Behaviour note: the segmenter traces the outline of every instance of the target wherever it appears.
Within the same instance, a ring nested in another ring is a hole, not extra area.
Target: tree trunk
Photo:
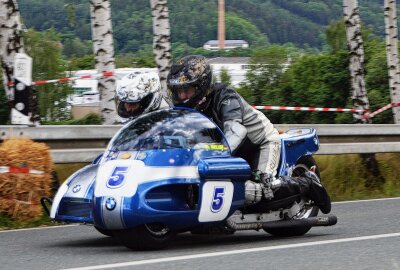
[[[24,47],[22,35],[22,28],[20,19],[20,15],[19,11],[18,6],[15,0],[0,0],[0,52],[1,64],[3,72],[3,80],[4,86],[6,90],[6,95],[10,102],[14,99],[14,86],[8,86],[8,82],[14,82],[14,61],[16,53],[24,53]]]
[[[343,2],[347,41],[349,51],[350,61],[349,69],[350,69],[352,92],[353,107],[356,109],[360,109],[369,110],[369,103],[366,90],[364,76],[364,56],[363,41],[361,33],[360,19],[359,15],[358,2],[357,0],[344,0]],[[354,113],[353,116],[358,123],[369,123],[368,119],[363,118],[363,113]]]
[[[394,104],[400,101],[400,72],[398,58],[398,34],[397,25],[396,4],[396,0],[384,0],[384,8],[385,28],[386,44],[387,58],[387,62],[389,77],[389,81],[391,100]],[[392,109],[394,121],[395,125],[400,123],[400,107],[393,107]]]
[[[167,3],[167,0],[150,0],[151,10],[152,8],[153,26],[153,51],[158,69],[162,90],[163,95],[168,101],[167,86],[166,81],[170,68],[172,64],[171,54],[170,31],[169,19],[169,15]]]
[[[91,21],[93,45],[96,63],[96,68],[98,73],[111,72],[114,74],[115,70],[114,50],[113,43],[113,37],[111,19],[110,1],[106,0],[90,0]],[[101,112],[103,120],[103,124],[114,124],[117,120],[114,98],[115,94],[116,82],[115,76],[99,77],[98,87],[100,95],[100,102]]]
[[[22,26],[20,18],[20,14],[16,0],[0,0],[0,57],[3,75],[3,81],[9,105],[9,118],[11,115],[11,124],[39,124],[40,118],[38,114],[37,98],[36,91],[32,85],[31,87],[31,63],[20,66],[18,76],[24,75],[24,81],[17,81],[14,75],[15,67],[15,62],[17,54],[24,54],[24,45],[22,33]],[[16,88],[20,91],[15,92]],[[10,86],[9,83],[15,83]],[[24,69],[25,71],[21,74]]]
[[[351,77],[352,94],[353,108],[358,109],[369,110],[369,102],[365,85],[364,74],[364,56],[363,41],[361,33],[361,29],[358,2],[357,0],[343,0],[344,13],[344,17],[346,29],[346,34],[350,60],[349,68]],[[367,154],[361,154],[366,173],[365,174],[365,187],[380,187],[385,181],[382,175],[381,175],[376,157],[374,153],[369,153]],[[371,120],[363,117],[363,113],[355,113],[353,116],[356,123],[365,123],[363,124],[371,123]]]

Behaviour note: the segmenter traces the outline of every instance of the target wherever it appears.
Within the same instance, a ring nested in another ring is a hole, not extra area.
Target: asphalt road
[[[400,270],[400,198],[334,203],[332,213],[338,215],[338,224],[332,227],[322,227],[312,228],[310,232],[301,237],[283,238],[273,237],[263,232],[249,231],[239,232],[229,236],[203,236],[187,234],[180,235],[168,249],[160,251],[140,252],[130,250],[121,245],[113,238],[102,236],[93,227],[80,225],[8,231],[0,231],[0,269],[142,269],[170,269],[205,269],[209,270],[238,269],[308,269],[391,269]]]

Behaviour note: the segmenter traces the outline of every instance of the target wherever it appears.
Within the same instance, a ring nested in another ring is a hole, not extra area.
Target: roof
[[[218,58],[213,58],[208,60],[208,63],[211,64],[248,64],[250,60],[250,57],[216,57]]]
[[[225,40],[225,46],[228,46],[248,44],[248,42],[244,40]],[[218,45],[218,40],[210,40],[208,41],[203,45],[207,45],[216,46]]]

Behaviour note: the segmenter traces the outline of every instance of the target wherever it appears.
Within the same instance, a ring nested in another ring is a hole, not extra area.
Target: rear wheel
[[[316,166],[315,172],[320,178],[320,172],[315,160],[312,156],[304,156],[299,159],[292,173],[291,177],[297,177],[304,176],[305,172],[307,172],[311,167]],[[269,229],[263,229],[268,233],[275,236],[299,236],[303,235],[308,232],[311,228],[311,226],[301,226],[303,227],[287,228],[283,229],[279,228]],[[311,217],[314,217],[318,215],[319,209],[317,206],[312,206],[310,201],[305,201],[302,210],[295,216],[291,218],[296,219],[303,219]]]
[[[102,234],[106,236],[112,237],[114,236],[112,231],[110,230],[100,228],[96,226],[94,226],[95,229]]]
[[[171,240],[175,237],[176,233],[172,231],[165,225],[161,223],[154,223],[150,224],[143,225],[129,229],[123,230],[114,231],[114,234],[122,244],[131,249],[138,250],[155,250],[164,248],[168,246]]]

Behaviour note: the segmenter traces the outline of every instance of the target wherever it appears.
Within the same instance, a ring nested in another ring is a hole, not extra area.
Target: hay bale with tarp
[[[43,143],[38,143],[26,138],[22,139],[6,139],[0,146],[0,165],[3,169],[3,173],[0,173],[0,214],[6,215],[16,220],[21,221],[32,219],[38,217],[42,214],[42,208],[40,204],[40,198],[44,196],[50,196],[51,192],[51,173],[53,165],[48,146]]]

